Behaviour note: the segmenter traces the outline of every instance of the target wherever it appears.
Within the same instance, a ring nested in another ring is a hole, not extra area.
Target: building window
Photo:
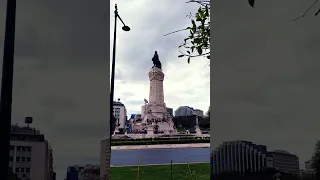
[[[21,172],[25,172],[25,168],[21,168]]]
[[[30,152],[31,151],[31,147],[26,147],[26,151]]]
[[[27,157],[26,159],[28,163],[29,162],[31,161],[31,157]]]
[[[14,146],[10,146],[10,150],[14,150]]]
[[[30,172],[30,168],[26,168],[26,172]]]
[[[19,162],[20,162],[20,157],[16,157],[16,161]]]
[[[15,172],[19,172],[19,168],[15,168]]]
[[[26,147],[24,145],[22,148],[22,151],[26,151]]]
[[[26,158],[25,157],[21,157],[21,162],[25,162],[26,160]]]
[[[17,151],[21,151],[21,146],[17,146]]]
[[[8,158],[10,159],[8,160],[12,162],[14,158],[11,156]]]

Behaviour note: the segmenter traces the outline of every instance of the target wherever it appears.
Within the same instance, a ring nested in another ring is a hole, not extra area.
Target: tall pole
[[[110,99],[110,142],[111,140],[112,132],[113,120],[113,108],[114,90],[114,85],[115,69],[115,65],[116,47],[116,38],[117,22],[118,14],[117,5],[115,5],[115,9],[114,14],[115,14],[114,29],[114,33],[113,50],[112,62],[111,77],[111,82]]]
[[[13,79],[14,57],[15,30],[16,8],[16,0],[7,0],[6,22],[5,35],[4,45],[3,60],[2,77],[1,90],[0,118],[0,147],[1,145],[0,152],[0,171],[1,179],[8,180],[9,153],[10,147],[10,138],[11,122],[12,100]]]

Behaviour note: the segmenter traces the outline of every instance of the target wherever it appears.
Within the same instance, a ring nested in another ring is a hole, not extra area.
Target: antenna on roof
[[[32,125],[33,119],[32,117],[25,117],[25,123],[28,124],[28,128],[31,126],[29,126],[31,123]]]

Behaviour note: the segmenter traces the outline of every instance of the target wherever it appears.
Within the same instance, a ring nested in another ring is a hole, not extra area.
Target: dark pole
[[[111,75],[111,82],[110,99],[110,140],[111,142],[112,130],[114,124],[113,121],[113,108],[114,90],[114,85],[115,69],[115,65],[116,47],[116,36],[117,24],[118,12],[117,5],[115,5],[115,9],[114,14],[115,14],[114,29],[114,33],[113,50],[112,64]]]
[[[5,33],[4,47],[3,58],[2,79],[1,90],[0,118],[0,146],[1,144],[0,153],[0,171],[1,179],[8,180],[9,153],[10,147],[10,138],[11,122],[12,100],[13,77],[14,59],[15,28],[16,8],[16,0],[7,0],[6,24]]]

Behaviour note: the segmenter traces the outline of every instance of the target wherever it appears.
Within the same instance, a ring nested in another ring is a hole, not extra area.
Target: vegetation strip
[[[171,165],[163,165],[141,166],[137,166],[115,167],[111,167],[111,180],[137,180],[138,170],[139,167],[139,180],[171,180],[171,172],[172,174],[172,180],[188,180],[192,179],[201,180],[206,180],[210,179],[210,163],[192,163],[188,164],[187,163],[183,164],[173,164],[171,169]]]

